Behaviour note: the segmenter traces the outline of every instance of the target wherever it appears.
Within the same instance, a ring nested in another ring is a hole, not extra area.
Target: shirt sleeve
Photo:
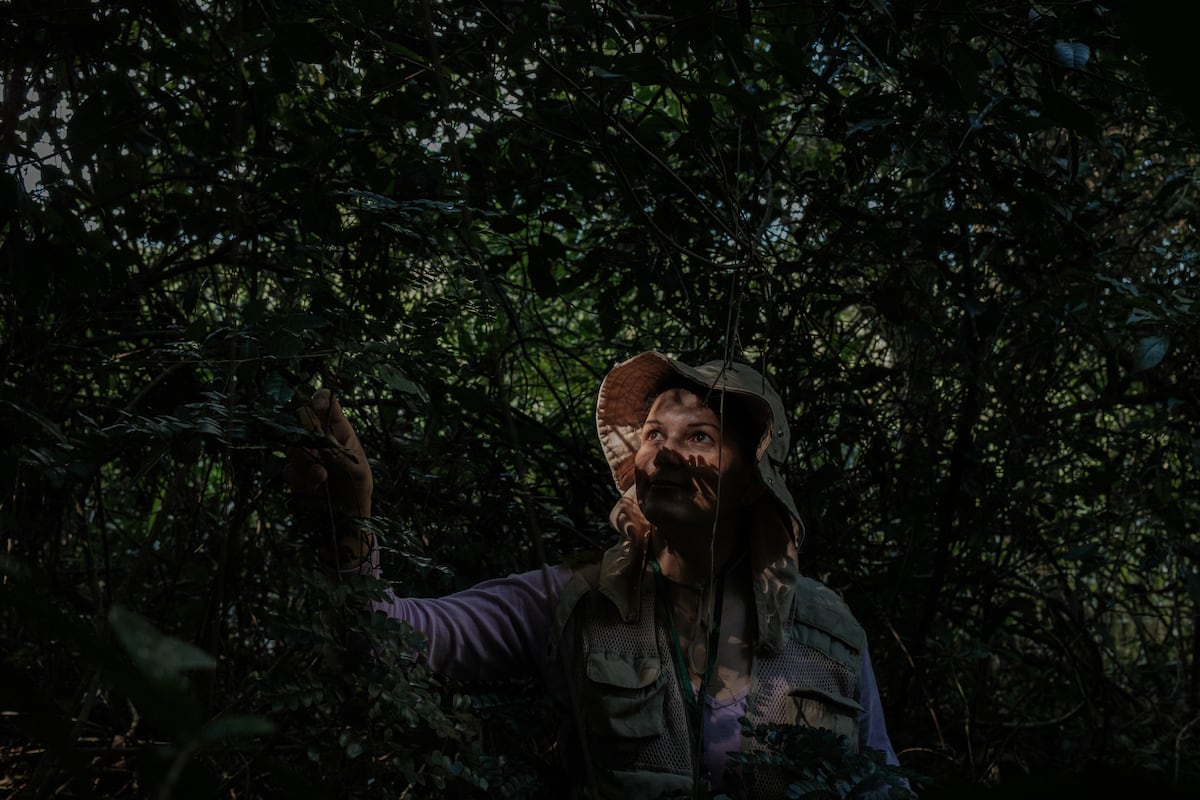
[[[452,679],[467,682],[491,682],[532,676],[555,684],[561,680],[561,670],[556,668],[553,619],[558,599],[571,576],[570,568],[560,565],[482,582],[468,589],[440,598],[405,598],[389,592],[387,598],[374,604],[374,610],[403,621],[425,636],[428,644],[426,661],[432,669]]]
[[[862,709],[859,715],[859,740],[860,748],[870,748],[880,750],[885,753],[887,764],[899,765],[899,761],[889,738],[878,688],[868,650],[864,646],[860,702]]]

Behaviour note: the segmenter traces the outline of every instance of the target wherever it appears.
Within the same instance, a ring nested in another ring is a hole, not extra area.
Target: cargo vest
[[[673,791],[692,796],[695,742],[673,657],[673,645],[651,571],[630,539],[624,539],[597,561],[578,568],[560,598],[555,623],[569,644],[570,678],[577,688],[588,762],[592,764],[601,797],[625,800],[649,800]],[[754,650],[746,716],[751,724],[804,724],[846,735],[852,747],[857,747],[860,682],[865,633],[838,595],[820,583],[778,566],[777,558],[756,574],[755,606],[776,604],[776,613],[766,614],[758,607],[760,633],[766,620],[768,636],[760,636]],[[758,768],[738,793],[749,798],[782,798],[785,786],[781,775],[769,768]],[[744,736],[742,752],[764,749],[764,744]]]

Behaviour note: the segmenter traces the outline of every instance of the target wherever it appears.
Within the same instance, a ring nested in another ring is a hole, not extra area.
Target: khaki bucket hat
[[[634,487],[634,457],[640,445],[641,428],[652,399],[666,389],[678,384],[680,378],[703,389],[724,392],[745,397],[755,416],[753,428],[761,433],[755,450],[758,470],[764,486],[789,515],[794,534],[802,530],[802,524],[793,499],[779,471],[788,453],[790,434],[780,397],[764,376],[745,363],[716,360],[693,367],[658,352],[648,350],[618,364],[607,375],[600,386],[597,405],[597,431],[604,454],[610,466],[617,489],[623,495],[628,495]]]

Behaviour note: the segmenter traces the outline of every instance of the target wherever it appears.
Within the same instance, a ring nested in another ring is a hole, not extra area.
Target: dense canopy
[[[287,446],[313,442],[295,422],[294,403],[320,385],[338,392],[371,453],[386,579],[399,593],[436,594],[606,546],[614,488],[594,438],[594,397],[601,375],[620,358],[647,348],[687,358],[747,359],[771,375],[792,417],[793,449],[783,469],[807,525],[801,567],[845,595],[867,629],[895,746],[926,797],[1101,787],[1193,796],[1200,781],[1200,341],[1197,337],[1197,102],[1186,36],[1173,3],[1003,0],[592,0],[146,0],[126,3],[18,0],[0,6],[0,584],[0,787],[16,797],[550,797],[554,785],[553,716],[529,687],[454,687],[413,662],[422,643],[407,630],[358,610],[379,583],[332,579],[319,567],[329,525],[292,502],[280,473]],[[843,764],[796,766],[796,797],[858,796]]]

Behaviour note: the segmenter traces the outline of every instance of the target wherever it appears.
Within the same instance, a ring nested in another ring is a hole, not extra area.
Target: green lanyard
[[[720,642],[720,629],[723,606],[723,594],[726,570],[723,568],[717,583],[713,624],[709,632],[706,665],[702,675],[698,691],[694,692],[674,620],[673,609],[668,605],[667,614],[673,649],[673,657],[682,694],[689,713],[688,718],[698,745],[703,739],[703,709],[708,683],[715,670]],[[663,574],[657,560],[652,559],[650,563],[655,576],[659,595],[665,599],[668,595],[666,584],[667,580]]]

